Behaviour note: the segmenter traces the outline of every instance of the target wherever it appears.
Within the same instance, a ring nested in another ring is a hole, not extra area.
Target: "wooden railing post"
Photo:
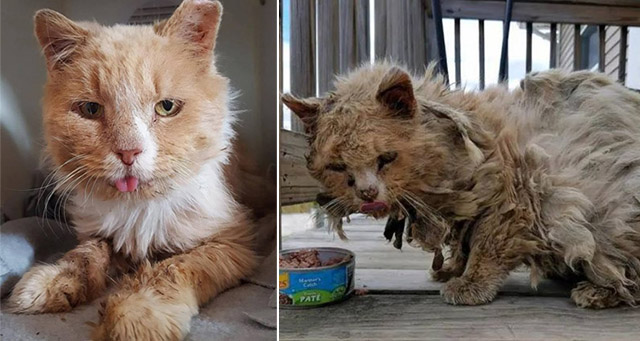
[[[621,32],[620,41],[619,67],[618,70],[618,80],[623,84],[625,84],[626,78],[626,65],[627,55],[628,33],[628,26],[621,26],[620,28]]]
[[[499,75],[499,83],[507,83],[509,75],[508,64],[508,43],[510,26],[512,17],[513,7],[513,0],[506,0],[505,9],[504,8],[503,29],[502,44],[501,53]]]
[[[479,34],[479,86],[480,90],[485,89],[485,43],[484,24],[484,20],[478,20]]]
[[[307,97],[316,95],[315,78],[315,7],[315,0],[291,0],[291,35],[290,35],[291,91],[298,96]],[[296,117],[292,117],[291,127],[293,131],[303,132],[304,128],[302,122]]]
[[[462,81],[461,80],[461,58],[460,25],[460,19],[456,18],[454,21],[454,38],[455,44],[454,42],[455,56],[455,73],[456,79],[455,84],[457,89],[461,88]]]
[[[557,24],[555,23],[551,23],[550,26],[550,52],[549,67],[552,68],[556,68],[557,64],[557,60],[558,56],[557,51]]]
[[[605,72],[606,54],[606,25],[599,25],[599,56],[598,65],[599,71],[604,73]]]
[[[581,26],[580,24],[575,24],[574,27],[574,53],[573,70],[579,70],[582,68],[581,61],[582,49]]]
[[[532,35],[533,27],[531,22],[527,22],[526,25],[526,63],[525,67],[527,75],[530,71],[531,73],[532,65]]]

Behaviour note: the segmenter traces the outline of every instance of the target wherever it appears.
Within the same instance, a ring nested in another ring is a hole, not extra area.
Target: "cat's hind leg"
[[[179,254],[152,265],[147,263],[135,274],[124,279],[118,292],[108,297],[101,307],[99,325],[93,332],[92,340],[182,340],[190,330],[191,317],[197,314],[199,306],[223,291],[239,284],[241,280],[252,273],[256,265],[256,257],[251,248],[252,236],[245,223],[223,231],[207,242],[183,254]]]
[[[101,295],[106,287],[106,281],[111,261],[111,246],[104,240],[92,239],[81,243],[75,248],[67,253],[58,261],[54,264],[37,265],[30,269],[20,280],[13,289],[8,301],[7,310],[17,313],[45,313],[69,311],[78,304],[87,302]]]

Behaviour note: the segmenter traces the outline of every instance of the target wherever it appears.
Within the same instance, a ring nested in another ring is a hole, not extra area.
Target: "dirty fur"
[[[353,212],[365,201],[359,194],[361,174],[369,174],[368,184],[377,185],[379,196],[374,200],[386,202],[391,208],[375,216],[405,216],[409,207],[417,212],[417,221],[407,227],[407,234],[423,249],[438,252],[443,248],[448,249],[449,257],[440,269],[432,271],[433,279],[445,282],[441,292],[445,300],[452,304],[476,305],[491,302],[511,270],[522,264],[530,265],[532,286],[542,278],[562,278],[577,282],[570,296],[579,307],[606,308],[622,304],[637,305],[640,298],[640,96],[598,73],[553,70],[528,75],[514,91],[497,86],[479,92],[451,91],[431,65],[423,76],[411,76],[402,68],[389,63],[379,63],[362,67],[336,80],[334,91],[323,98],[300,99],[286,93],[282,101],[301,118],[309,135],[310,151],[308,166],[311,175],[320,181],[334,200],[325,206],[336,221]],[[392,151],[397,153],[396,160],[380,167],[380,155]]]
[[[116,290],[103,301],[99,322],[93,333],[93,340],[180,340],[189,333],[191,317],[198,313],[198,307],[222,291],[238,284],[254,270],[258,259],[254,250],[254,220],[259,215],[243,206],[265,198],[255,195],[243,201],[242,193],[252,193],[264,183],[256,176],[241,182],[244,165],[249,165],[234,148],[234,114],[230,109],[229,81],[216,70],[213,52],[222,12],[221,3],[207,0],[185,0],[168,21],[152,26],[101,26],[96,23],[74,22],[51,10],[39,10],[35,16],[35,33],[43,49],[49,72],[43,102],[46,155],[53,168],[51,178],[55,191],[68,196],[67,207],[81,243],[55,264],[39,265],[31,269],[16,285],[8,301],[8,308],[17,313],[62,312],[101,296],[113,279],[120,279]],[[181,110],[174,116],[161,116],[154,111],[155,104],[167,98],[181,101]],[[103,115],[89,118],[78,113],[78,101],[98,102],[104,107]],[[140,181],[136,189],[127,193],[115,188],[115,180],[134,175]],[[128,150],[138,145],[142,150],[132,165],[125,166],[118,157],[118,149]]]

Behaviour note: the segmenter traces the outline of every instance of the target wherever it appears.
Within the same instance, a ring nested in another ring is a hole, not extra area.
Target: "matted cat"
[[[312,176],[324,184],[332,200],[326,207],[340,227],[341,217],[353,212],[362,212],[378,217],[416,217],[407,234],[426,249],[438,252],[444,248],[449,250],[449,259],[431,273],[434,279],[445,282],[440,293],[448,303],[474,305],[492,301],[509,273],[523,263],[530,266],[533,286],[542,277],[559,277],[578,281],[570,296],[579,307],[601,308],[640,303],[640,96],[600,74],[585,72],[568,73],[557,70],[528,75],[517,90],[496,87],[477,92],[451,91],[441,77],[433,75],[433,65],[423,77],[413,77],[402,68],[387,62],[359,68],[335,82],[335,91],[322,98],[299,99],[287,94],[282,101],[301,118],[309,135],[310,153],[307,166]]]
[[[236,285],[253,271],[257,261],[253,246],[252,213],[234,199],[227,174],[233,157],[234,115],[230,110],[229,80],[217,72],[213,52],[222,12],[221,3],[207,0],[185,0],[169,19],[152,26],[102,26],[96,23],[74,22],[52,10],[39,10],[35,16],[35,33],[45,54],[48,73],[43,103],[46,152],[53,165],[56,191],[70,194],[69,212],[81,243],[54,264],[34,266],[15,286],[9,301],[12,310],[21,313],[62,312],[102,295],[112,277],[131,268],[137,269],[124,277],[102,305],[99,323],[92,334],[92,339],[133,340],[156,340],[181,339],[189,332],[191,316],[197,314],[199,306],[224,290]]]

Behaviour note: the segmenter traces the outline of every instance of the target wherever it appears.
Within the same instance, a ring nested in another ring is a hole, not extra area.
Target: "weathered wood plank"
[[[428,0],[421,0],[424,7],[424,12],[416,14],[424,17],[424,29],[426,41],[425,47],[426,51],[426,59],[427,63],[433,62],[439,59],[437,48],[437,43],[435,33],[435,24],[433,18],[432,2]]]
[[[618,79],[620,83],[625,84],[626,78],[626,67],[627,55],[628,33],[628,29],[626,26],[622,26],[621,28],[620,49],[619,56]]]
[[[355,275],[356,279],[355,288],[363,288],[368,290],[373,294],[422,294],[439,295],[442,283],[433,281],[427,271],[422,270],[366,269],[362,269],[356,266]],[[544,280],[539,283],[537,289],[531,287],[528,272],[513,272],[507,279],[499,291],[500,295],[509,296],[569,297],[570,297],[571,284],[564,282],[549,280]],[[355,255],[357,260],[358,254]]]
[[[280,309],[279,340],[299,340],[303,339],[326,340],[344,339],[365,340],[390,340],[394,339],[411,340],[441,339],[500,340],[573,340],[580,339],[603,340],[635,340],[640,334],[640,309],[628,308],[595,311],[577,308],[569,299],[545,297],[520,297],[498,296],[493,303],[483,306],[453,306],[445,304],[440,297],[432,295],[367,295],[353,297],[342,303],[316,309],[294,310]]]
[[[445,41],[444,37],[442,17],[441,8],[441,4],[440,0],[431,0],[431,7],[434,26],[433,34],[436,40],[438,56],[437,56],[436,60],[438,63],[438,67],[439,71],[444,77],[447,84],[451,83],[450,82],[450,78],[446,53]]]
[[[321,189],[320,185],[307,173],[305,156],[308,150],[306,135],[281,129],[280,134],[280,157],[279,161],[280,167],[280,196],[281,204],[286,205],[314,201],[316,195]]]
[[[640,26],[640,7],[616,7],[580,4],[550,3],[540,3],[516,1],[513,6],[513,21],[534,22],[549,22],[579,24],[598,24],[619,25]],[[442,2],[442,17],[470,19],[503,20],[505,1],[488,0],[448,0]]]
[[[338,14],[339,20],[339,34],[336,40],[339,46],[339,71],[344,72],[349,70],[369,59],[369,2],[364,0],[339,0],[338,4],[339,6]]]
[[[606,31],[606,25],[600,25],[598,26],[599,38],[599,54],[598,67],[600,72],[604,72],[605,70],[605,51],[606,43],[605,45],[606,39],[605,41]]]
[[[370,14],[369,7],[370,5],[369,0],[355,0],[355,49],[356,53],[354,66],[357,66],[362,63],[370,60]]]
[[[502,41],[500,62],[498,82],[508,84],[509,74],[509,54],[508,50],[509,42],[509,35],[511,23],[513,19],[512,13],[513,13],[513,1],[508,1],[504,7],[504,15],[502,19],[503,25]]]
[[[418,270],[425,273],[432,266],[433,254],[416,247],[412,247],[405,242],[401,250],[396,249],[383,236],[386,219],[375,220],[356,214],[351,216],[351,222],[345,222],[343,228],[348,238],[346,241],[340,240],[335,233],[324,228],[316,228],[302,231],[283,237],[283,245],[285,249],[296,248],[303,248],[329,246],[349,249],[357,254],[356,261],[357,269],[382,269],[405,270]],[[284,214],[281,219],[283,226],[288,226],[288,217]],[[292,218],[299,224],[302,217]],[[516,271],[528,271],[525,267]],[[310,214],[307,219],[311,220]]]
[[[340,72],[339,57],[338,58],[339,47],[336,43],[339,39],[338,8],[338,3],[334,1],[325,1],[317,1],[317,42],[318,48],[317,52],[318,58],[318,93],[322,95],[330,90],[331,84],[335,75]]]
[[[406,12],[407,23],[408,45],[409,50],[408,59],[408,65],[418,73],[422,72],[428,62],[427,55],[427,40],[428,35],[426,29],[427,11],[425,1],[421,0],[412,0],[407,3]]]
[[[385,1],[385,10],[387,11],[386,46],[385,57],[398,62],[407,64],[408,59],[408,55],[406,47],[408,45],[406,42],[407,38],[406,31],[407,33],[405,18],[407,2],[405,1],[396,2],[395,4],[390,0]]]
[[[315,78],[315,0],[291,0],[291,35],[290,39],[291,87],[291,92],[299,96],[307,97],[316,95]],[[303,124],[295,115],[292,119],[292,130],[300,132],[304,130]]]
[[[527,22],[526,25],[526,66],[525,64],[526,73],[530,72],[532,68],[532,39],[533,25],[531,22]]]
[[[338,0],[339,10],[339,38],[338,42],[339,48],[339,60],[340,70],[343,71],[350,69],[354,65],[356,56],[355,45],[355,32],[354,17],[355,15],[354,0]]]
[[[557,51],[557,24],[555,23],[551,23],[550,26],[550,50],[549,67],[552,68],[556,68],[557,64],[557,60],[558,56]]]
[[[376,59],[387,58],[405,65],[416,73],[423,73],[425,65],[430,61],[426,58],[429,54],[428,47],[434,45],[428,38],[427,30],[430,26],[427,20],[427,8],[424,0],[407,0],[403,1],[385,0],[375,0],[375,7],[375,39]]]
[[[456,79],[455,84],[457,89],[461,88],[462,81],[461,78],[461,44],[460,39],[461,41],[460,33],[461,35],[460,28],[460,19],[454,19],[454,46],[455,54],[454,52],[455,64],[455,73]]]
[[[387,0],[374,0],[374,13],[375,17],[374,32],[375,45],[374,46],[376,59],[381,59],[385,58],[386,54],[386,50],[387,42],[386,44],[387,28],[387,17],[386,4]]]
[[[478,20],[479,44],[479,85],[481,91],[485,88],[485,41],[484,24],[484,20]]]
[[[582,69],[581,61],[582,49],[581,28],[581,24],[575,24],[574,27],[574,45],[573,49],[574,53],[573,67],[573,71]]]

